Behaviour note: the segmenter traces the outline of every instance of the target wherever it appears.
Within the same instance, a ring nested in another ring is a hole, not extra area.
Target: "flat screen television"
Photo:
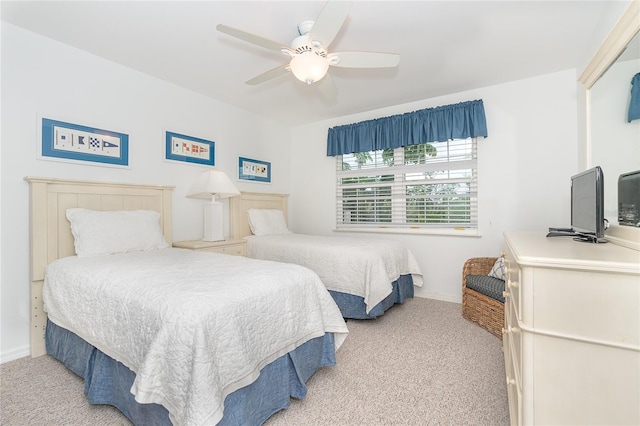
[[[640,227],[640,170],[632,172],[626,173],[620,175],[618,181],[618,223],[621,225]]]
[[[604,217],[604,178],[602,169],[598,166],[592,168],[571,177],[571,226],[576,235],[577,240],[593,242],[606,242],[604,235],[606,227],[606,220]]]

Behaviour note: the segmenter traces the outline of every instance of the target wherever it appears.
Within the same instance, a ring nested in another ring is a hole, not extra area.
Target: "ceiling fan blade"
[[[271,40],[234,28],[222,24],[218,24],[216,27],[217,30],[226,34],[256,45],[272,50],[279,51],[285,46],[281,43]]]
[[[245,82],[245,84],[252,85],[257,85],[286,74],[289,73],[288,64],[285,64],[265,72]]]
[[[332,66],[348,68],[379,68],[394,67],[398,66],[400,59],[400,55],[393,53],[371,52],[338,52],[330,54],[327,59]],[[340,59],[335,63],[334,57],[336,57]]]
[[[346,19],[351,6],[351,1],[329,0],[325,5],[320,14],[315,21],[309,35],[309,40],[312,44],[315,41],[319,42],[323,48],[327,49],[343,25]]]
[[[327,98],[331,99],[337,97],[338,91],[334,81],[331,77],[330,74],[326,74],[322,79],[315,84],[320,92]]]

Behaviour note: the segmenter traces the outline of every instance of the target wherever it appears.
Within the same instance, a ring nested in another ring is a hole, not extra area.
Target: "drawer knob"
[[[506,300],[510,295],[511,294],[507,291],[503,291],[503,296]]]
[[[519,285],[520,284],[516,281],[510,281],[512,280],[508,281],[508,287],[513,288],[517,288]]]
[[[509,385],[514,385],[515,383],[515,379],[511,378],[508,375],[506,379],[506,383],[509,387]]]

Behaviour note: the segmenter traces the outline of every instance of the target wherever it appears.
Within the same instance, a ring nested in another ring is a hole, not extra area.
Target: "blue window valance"
[[[328,132],[327,147],[327,156],[333,156],[351,153],[390,149],[411,145],[456,139],[465,139],[470,137],[487,136],[486,118],[482,99],[431,108],[330,128]]]

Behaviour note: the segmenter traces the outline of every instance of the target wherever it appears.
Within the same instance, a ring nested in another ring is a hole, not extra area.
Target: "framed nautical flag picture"
[[[271,183],[271,163],[266,161],[257,160],[243,157],[238,157],[238,180],[243,180],[264,183]]]
[[[195,137],[167,131],[165,138],[165,159],[170,160],[213,166],[215,165],[215,142]]]
[[[39,157],[43,159],[53,159],[71,162],[87,162],[99,165],[128,167],[129,163],[129,140],[127,134],[50,119],[41,118],[41,142],[39,146]]]

